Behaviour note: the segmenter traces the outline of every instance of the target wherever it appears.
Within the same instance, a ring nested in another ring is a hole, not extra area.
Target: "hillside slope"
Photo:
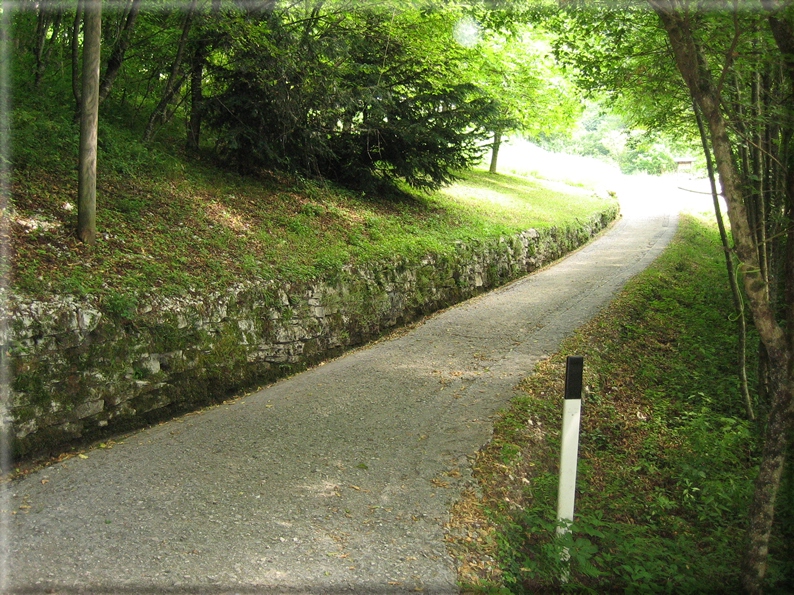
[[[14,171],[13,204],[9,214],[12,252],[11,334],[8,339],[16,454],[24,456],[148,423],[225,398],[239,390],[273,380],[378,336],[383,331],[511,280],[576,247],[603,228],[616,214],[615,201],[598,198],[583,188],[551,189],[540,180],[465,172],[457,185],[432,195],[411,194],[405,191],[372,197],[270,172],[244,178],[201,160],[166,151],[166,147],[137,145],[126,130],[112,131],[129,141],[125,152],[105,151],[99,178],[99,241],[90,248],[75,239],[75,173],[66,167],[68,142],[57,155],[22,150]],[[20,117],[20,138],[30,138],[47,120]],[[59,125],[64,139],[72,124],[64,120]]]

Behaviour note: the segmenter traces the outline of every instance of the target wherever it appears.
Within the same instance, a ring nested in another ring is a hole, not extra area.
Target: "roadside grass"
[[[517,175],[492,174],[482,171],[474,170],[461,175],[461,179],[452,186],[441,191],[442,195],[454,200],[457,205],[470,211],[473,216],[492,225],[497,233],[499,229],[510,230],[521,229],[527,222],[532,221],[535,227],[547,227],[561,222],[587,217],[600,202],[593,197],[593,191],[572,186],[567,186],[565,194],[553,189],[539,180]]]
[[[566,342],[559,353],[543,363],[521,384],[521,393],[497,421],[492,441],[479,452],[474,469],[482,495],[469,490],[455,506],[449,528],[449,547],[458,562],[460,581],[466,593],[622,592],[703,593],[740,591],[739,565],[760,445],[759,428],[745,419],[737,382],[735,324],[719,241],[714,225],[686,216],[671,247],[648,270],[632,281],[610,307]],[[573,354],[584,355],[586,395],[583,405],[576,513],[571,535],[555,540],[556,488],[565,358]],[[791,513],[791,465],[783,492],[769,578],[771,592],[792,580]],[[564,546],[571,555],[569,582],[560,582],[564,569],[559,559]]]
[[[291,282],[331,275],[342,267],[381,259],[452,251],[456,241],[482,240],[532,228],[574,222],[604,209],[609,203],[575,187],[569,192],[548,189],[526,178],[462,172],[460,183],[432,195],[398,191],[389,196],[367,196],[319,182],[266,172],[244,177],[222,169],[208,155],[187,157],[179,148],[181,135],[177,125],[162,130],[153,144],[141,144],[139,131],[125,127],[130,115],[117,106],[103,106],[99,136],[97,217],[98,241],[92,248],[79,243],[75,237],[77,184],[76,165],[78,135],[70,107],[50,97],[33,98],[16,104],[13,114],[13,164],[11,224],[12,286],[21,294],[39,298],[54,295],[98,296],[103,307],[129,316],[148,294],[169,295],[216,291],[242,281],[265,278]]]

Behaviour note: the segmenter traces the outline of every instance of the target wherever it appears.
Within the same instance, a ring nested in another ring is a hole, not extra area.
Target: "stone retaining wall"
[[[152,299],[130,320],[104,313],[96,300],[60,297],[47,301],[31,301],[12,294],[8,302],[10,323],[0,353],[8,359],[12,382],[5,418],[14,425],[11,440],[15,457],[25,457],[62,447],[75,440],[87,440],[132,428],[224,399],[239,391],[269,382],[377,337],[382,332],[520,277],[582,245],[614,219],[618,210],[608,209],[590,220],[565,228],[531,229],[515,236],[484,243],[458,243],[449,255],[428,255],[417,262],[396,258],[361,267],[347,267],[332,278],[284,285],[272,280],[239,285],[219,294]]]

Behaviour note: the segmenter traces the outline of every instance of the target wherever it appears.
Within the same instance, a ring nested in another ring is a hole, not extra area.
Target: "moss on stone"
[[[614,218],[614,210],[564,229],[549,228],[503,239],[459,242],[446,251],[410,261],[403,258],[391,259],[367,267],[336,269],[332,278],[311,280],[282,287],[270,282],[230,290],[230,294],[157,303],[130,320],[92,314],[90,329],[80,325],[78,304],[21,304],[19,318],[13,318],[9,357],[14,374],[11,412],[23,435],[13,441],[14,457],[23,458],[81,440],[94,439],[142,426],[225,399],[239,391],[270,382],[375,338],[395,324],[404,324],[514,279],[578,246]],[[475,279],[478,274],[483,277],[479,287]]]

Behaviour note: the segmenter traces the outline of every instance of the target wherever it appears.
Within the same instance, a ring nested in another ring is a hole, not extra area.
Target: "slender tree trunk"
[[[52,31],[47,48],[41,60],[41,64],[37,71],[35,86],[38,87],[44,72],[46,70],[53,47],[59,34],[61,25],[63,20],[63,6],[59,6],[56,12],[52,25]]]
[[[80,45],[79,41],[80,27],[82,20],[84,5],[84,0],[78,0],[72,29],[71,44],[72,85],[72,89],[75,102],[75,113],[79,115],[81,108],[80,69]]]
[[[206,26],[196,47],[191,63],[190,83],[191,89],[191,105],[187,133],[186,146],[188,150],[198,151],[200,143],[202,121],[205,107],[203,93],[204,68],[211,44]],[[210,16],[211,21],[215,21],[220,13],[220,0],[212,0]]]
[[[767,18],[771,32],[780,51],[790,80],[794,82],[794,31],[790,23],[782,17],[778,12],[786,6],[780,6],[773,0],[761,0],[761,4],[768,11],[769,15]]]
[[[155,126],[165,113],[168,105],[178,90],[184,78],[179,76],[179,72],[183,59],[188,38],[196,8],[197,0],[191,0],[185,19],[181,36],[178,45],[177,50],[162,97],[160,101],[152,113],[147,124],[143,137],[144,142],[150,141],[153,135]]]
[[[794,180],[794,166],[790,166],[789,170],[787,173],[787,191],[786,189],[787,202],[785,216],[789,224],[786,241],[786,253],[785,266],[786,282],[784,287],[787,319],[789,323],[787,327],[788,342],[790,351],[794,351],[794,324],[790,323],[794,320],[794,223]]]
[[[746,138],[748,133],[745,124],[745,109],[742,100],[742,82],[737,74],[734,78],[736,99],[734,109],[736,113],[736,117],[732,124],[738,131],[740,136]],[[748,178],[751,172],[751,168],[749,151],[746,143],[740,143],[738,149],[741,166],[741,173],[744,178]],[[756,211],[748,206],[748,213],[751,218],[750,223],[751,228],[755,228],[754,213]],[[752,197],[745,197],[749,201]]]
[[[753,594],[761,594],[767,567],[767,558],[777,496],[785,460],[787,440],[791,425],[792,376],[793,370],[791,352],[784,332],[776,319],[774,307],[770,300],[766,282],[760,271],[757,245],[754,232],[750,227],[736,170],[727,128],[721,112],[720,98],[704,57],[690,28],[690,22],[674,3],[667,0],[648,0],[657,14],[668,37],[677,67],[708,125],[716,164],[724,192],[746,294],[756,327],[769,355],[772,373],[772,393],[761,461],[750,512],[750,524],[742,578],[746,590]]]
[[[201,40],[197,46],[191,62],[190,86],[191,96],[191,102],[186,145],[189,150],[198,151],[200,142],[201,126],[204,106],[203,103],[203,82],[204,64],[206,57],[206,51],[207,45],[206,40]]]
[[[493,174],[497,174],[497,164],[498,156],[502,139],[502,131],[497,129],[494,133],[494,139],[492,147],[491,159],[490,162],[489,173]]]
[[[754,145],[753,154],[753,185],[755,189],[756,203],[758,210],[758,224],[757,228],[759,253],[759,262],[761,273],[769,287],[769,251],[766,236],[767,218],[766,205],[767,199],[764,181],[765,169],[764,164],[765,160],[763,134],[763,124],[764,116],[761,97],[761,73],[756,71],[752,85],[752,101],[757,124],[753,133],[753,141]]]
[[[96,235],[96,180],[100,58],[101,40],[101,0],[86,0],[84,8],[84,34],[82,91],[78,183],[78,236],[83,243],[94,244]]]
[[[112,50],[103,76],[100,84],[99,99],[100,103],[104,101],[109,95],[116,77],[118,74],[123,63],[125,54],[130,44],[140,7],[141,0],[132,0],[130,7],[125,20],[124,25],[117,41]]]
[[[36,61],[34,83],[35,88],[39,86],[43,69],[43,64],[44,48],[46,41],[46,34],[49,27],[50,21],[49,7],[47,2],[42,2],[39,7],[39,12],[37,22],[35,57]]]
[[[693,102],[693,108],[696,118],[707,167],[716,219],[726,261],[726,267],[734,305],[739,324],[739,344],[738,348],[740,385],[747,415],[750,420],[755,420],[755,416],[749,389],[746,368],[746,344],[747,340],[746,323],[742,296],[738,281],[735,275],[728,236],[724,225],[716,183],[712,156],[704,124],[697,105]]]
[[[785,162],[787,166],[782,182],[784,189],[783,195],[785,199],[783,207],[784,221],[788,221],[788,228],[784,235],[786,236],[786,255],[784,268],[786,279],[783,289],[786,300],[787,328],[787,334],[789,349],[794,353],[794,156],[790,153],[794,151],[791,124],[792,113],[789,111],[789,121],[788,130],[781,135],[782,139],[781,145],[787,149]],[[774,0],[761,0],[761,4],[768,13],[767,21],[776,44],[781,53],[784,69],[789,81],[789,88],[794,90],[794,29],[790,11],[788,20],[784,11],[791,3],[780,4]],[[789,374],[794,376],[794,371]]]

